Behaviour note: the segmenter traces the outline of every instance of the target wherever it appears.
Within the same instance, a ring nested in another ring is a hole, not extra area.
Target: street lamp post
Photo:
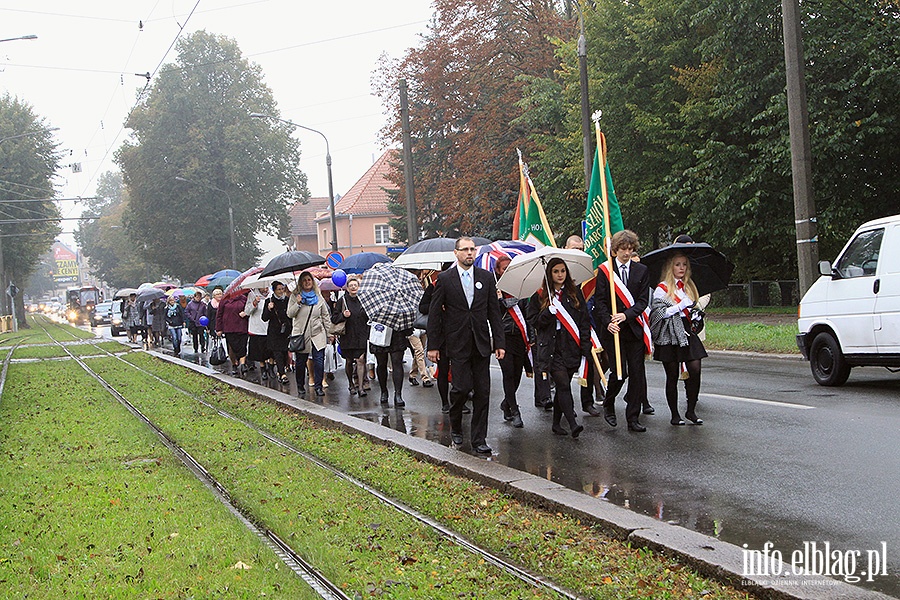
[[[231,196],[227,191],[216,186],[191,180],[176,175],[175,180],[183,182],[217,191],[225,195],[228,201],[228,208],[230,231],[231,259],[231,268],[236,269],[235,229],[234,227],[233,208]]]
[[[338,247],[335,214],[335,206],[333,189],[332,168],[332,159],[330,153],[330,148],[328,140],[324,133],[315,129],[298,124],[291,121],[274,116],[261,113],[251,113],[250,118],[265,118],[275,120],[309,131],[316,133],[324,138],[326,145],[326,161],[328,182],[330,221],[332,236],[331,244],[332,250],[337,251]]]

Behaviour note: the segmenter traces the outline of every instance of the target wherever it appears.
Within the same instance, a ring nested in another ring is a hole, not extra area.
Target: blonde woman
[[[305,272],[300,275],[295,291],[288,300],[287,316],[292,319],[291,337],[304,335],[304,344],[299,350],[295,350],[295,376],[299,395],[305,395],[306,373],[307,358],[312,358],[314,389],[316,396],[324,396],[323,380],[324,376],[324,356],[326,344],[333,343],[333,336],[330,336],[331,324],[331,315],[327,304],[322,296],[314,277],[309,273]]]
[[[686,425],[678,410],[678,384],[682,364],[688,377],[685,383],[687,402],[685,418],[696,425],[701,425],[704,421],[697,416],[696,411],[701,379],[701,360],[707,356],[704,346],[694,329],[694,316],[696,311],[691,312],[700,297],[691,277],[690,260],[683,254],[676,254],[666,262],[662,271],[662,280],[654,290],[651,302],[650,325],[655,348],[653,358],[663,363],[666,375],[666,398],[671,414],[671,425]]]

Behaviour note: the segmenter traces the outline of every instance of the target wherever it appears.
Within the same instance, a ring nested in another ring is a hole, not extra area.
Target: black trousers
[[[527,359],[527,351],[523,339],[517,334],[507,333],[507,346],[504,358],[499,360],[502,376],[504,395],[504,400],[511,414],[521,414],[518,406],[516,396]]]
[[[621,354],[623,358],[623,379],[617,379],[614,346],[609,347],[611,373],[605,399],[603,403],[606,414],[614,413],[615,398],[623,386],[626,378],[628,382],[628,387],[625,395],[627,423],[638,422],[643,404],[647,403],[647,385],[644,360],[645,348],[643,340],[637,339],[630,329],[623,328],[619,334]]]
[[[555,384],[555,390],[553,410],[553,427],[559,427],[562,415],[564,415],[572,430],[577,426],[577,424],[574,408],[574,398],[571,390],[572,378],[576,369],[558,369],[550,372]]]
[[[395,395],[400,395],[404,378],[403,357],[406,350],[400,350],[393,352],[378,352],[374,353],[376,360],[376,374],[379,385],[382,392],[387,393],[388,389],[387,382],[388,361],[391,361],[392,377]]]
[[[474,392],[472,400],[473,404],[471,423],[471,442],[473,446],[484,445],[487,431],[490,391],[490,364],[491,356],[482,356],[474,352],[469,357],[459,358],[454,357],[451,362],[452,382],[450,393],[450,415],[451,432],[462,435],[462,412],[470,392]]]

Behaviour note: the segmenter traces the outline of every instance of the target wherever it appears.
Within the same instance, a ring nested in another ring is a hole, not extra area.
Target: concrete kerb
[[[840,581],[818,577],[787,575],[767,578],[744,576],[744,551],[737,546],[679,526],[669,524],[592,497],[539,477],[420,438],[416,438],[372,422],[361,419],[273,390],[155,351],[147,351],[152,355],[240,389],[259,399],[288,407],[324,425],[359,434],[376,443],[400,446],[422,460],[445,467],[450,471],[506,493],[529,505],[570,515],[596,527],[613,538],[631,542],[632,546],[647,548],[678,560],[706,576],[762,598],[782,600],[830,600],[834,599],[869,600],[890,599],[886,595],[856,587]]]

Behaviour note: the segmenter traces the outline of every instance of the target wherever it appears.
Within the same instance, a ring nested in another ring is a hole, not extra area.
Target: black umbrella
[[[155,299],[163,298],[165,294],[163,290],[156,288],[148,288],[139,291],[136,298],[136,302],[149,302]]]
[[[394,263],[397,266],[405,268],[422,268],[439,269],[441,263],[452,262],[456,260],[454,252],[456,242],[456,238],[437,237],[422,240],[411,245],[400,255]],[[472,237],[475,246],[490,245],[491,241],[481,237]]]
[[[263,277],[291,272],[298,271],[325,263],[325,258],[315,253],[300,250],[296,250],[283,253],[271,259],[262,272],[259,273],[259,277]]]
[[[727,288],[734,266],[724,255],[705,243],[695,243],[683,244],[677,243],[666,247],[655,250],[641,256],[641,263],[646,265],[649,269],[651,285],[656,285],[661,279],[663,267],[668,259],[678,254],[683,254],[690,260],[691,278],[701,296]]]

